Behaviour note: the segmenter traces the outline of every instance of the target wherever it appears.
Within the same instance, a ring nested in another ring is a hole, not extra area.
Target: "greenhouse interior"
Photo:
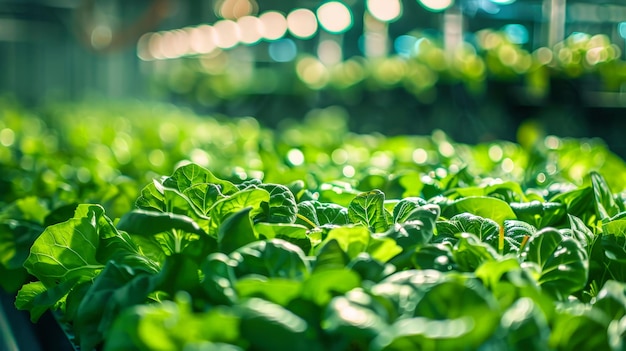
[[[0,171],[0,350],[112,351],[119,350],[323,351],[466,350],[626,350],[626,2],[611,0],[0,0]]]

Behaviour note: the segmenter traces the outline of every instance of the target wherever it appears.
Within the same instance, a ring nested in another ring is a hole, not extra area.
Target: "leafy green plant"
[[[70,219],[47,226],[34,242],[23,266],[38,280],[24,285],[17,295],[16,307],[29,310],[34,321],[47,309],[60,310],[63,323],[70,325],[82,349],[174,349],[201,347],[230,350],[258,349],[335,350],[476,349],[483,347],[514,349],[524,346],[539,349],[576,349],[590,346],[619,350],[626,307],[621,272],[622,215],[598,217],[604,225],[591,227],[573,214],[558,215],[557,227],[537,227],[537,211],[553,215],[552,207],[566,210],[544,198],[545,206],[525,212],[524,203],[504,201],[497,195],[460,195],[468,188],[454,188],[454,196],[447,200],[412,197],[388,199],[380,189],[357,193],[346,206],[310,200],[303,192],[294,194],[289,187],[256,180],[232,183],[195,164],[188,164],[144,187],[134,209],[117,220],[110,220],[100,205],[78,205]],[[596,206],[585,207],[594,214],[619,210],[618,200],[599,173],[592,173],[592,186],[603,190],[595,195]],[[529,196],[524,192],[507,200],[522,201]],[[521,221],[512,207],[523,213],[530,222]],[[319,194],[320,189],[308,188],[306,193]]]
[[[88,136],[77,132],[85,124],[31,117],[38,127],[30,131],[21,124],[18,113],[0,121],[2,129],[11,129],[16,140],[0,151],[3,191],[0,210],[0,269],[2,289],[17,291],[16,307],[29,311],[33,322],[48,310],[55,310],[82,349],[133,350],[201,348],[236,350],[330,350],[463,349],[622,349],[625,332],[626,230],[625,164],[597,140],[562,139],[552,136],[542,140],[465,145],[452,141],[440,130],[429,136],[354,135],[332,108],[269,132],[248,118],[221,123],[214,119],[185,121],[185,111],[172,110],[165,120],[153,120],[161,133],[155,136],[128,121]],[[125,163],[116,156],[95,161],[104,154],[114,155],[131,134],[134,142]],[[215,142],[191,132],[191,126],[206,131],[215,127]],[[40,137],[58,142],[56,151],[34,141]],[[66,141],[54,138],[62,131],[73,136]],[[173,121],[181,121],[180,128],[171,129]]]

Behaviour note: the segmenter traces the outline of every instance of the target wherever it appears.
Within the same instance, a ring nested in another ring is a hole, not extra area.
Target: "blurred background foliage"
[[[225,0],[139,0],[131,2],[116,0],[0,0],[0,65],[5,68],[0,78],[0,92],[18,100],[24,107],[36,107],[57,101],[79,101],[95,98],[110,101],[132,98],[144,101],[165,102],[187,107],[199,115],[252,116],[265,126],[276,128],[286,119],[303,119],[311,110],[338,106],[348,113],[348,130],[363,133],[379,132],[390,136],[404,134],[429,135],[438,128],[458,142],[473,143],[502,139],[516,142],[519,128],[531,123],[545,133],[568,137],[600,137],[620,156],[626,155],[621,131],[626,126],[622,115],[626,102],[623,92],[626,73],[624,42],[626,35],[626,6],[618,0],[347,0],[343,1]]]
[[[183,164],[192,162],[209,169],[219,177],[238,183],[255,177],[269,183],[291,184],[295,192],[308,189],[336,203],[343,194],[350,197],[358,192],[380,189],[390,198],[414,196],[432,197],[458,186],[484,186],[504,181],[517,181],[528,194],[537,189],[549,190],[552,184],[584,185],[591,171],[601,172],[614,192],[626,191],[626,163],[599,138],[567,138],[549,135],[532,123],[524,123],[518,131],[517,142],[494,140],[473,144],[459,143],[442,130],[436,129],[427,135],[385,135],[381,133],[360,134],[350,131],[348,111],[340,106],[312,110],[301,118],[286,118],[271,130],[250,117],[235,118],[222,115],[200,115],[187,108],[171,104],[121,101],[104,103],[99,100],[51,104],[38,109],[25,108],[16,102],[4,97],[0,114],[0,204],[18,203],[35,196],[44,208],[55,209],[81,202],[96,202],[102,204],[113,218],[129,211],[143,186]]]

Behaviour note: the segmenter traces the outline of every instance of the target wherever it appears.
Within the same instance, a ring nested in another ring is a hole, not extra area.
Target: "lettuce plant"
[[[133,208],[118,219],[110,219],[99,204],[80,204],[66,220],[48,225],[33,242],[23,267],[36,279],[20,288],[15,306],[30,311],[33,321],[49,308],[59,312],[59,321],[69,326],[82,350],[148,350],[212,349],[219,350],[425,350],[526,349],[561,350],[597,348],[622,351],[626,324],[625,245],[624,204],[599,173],[592,173],[584,185],[542,196],[524,190],[514,183],[488,184],[453,187],[434,197],[388,198],[382,190],[344,193],[341,204],[322,200],[323,184],[316,188],[249,180],[237,183],[222,179],[197,164],[188,164],[144,187]],[[592,199],[587,204],[577,198]]]

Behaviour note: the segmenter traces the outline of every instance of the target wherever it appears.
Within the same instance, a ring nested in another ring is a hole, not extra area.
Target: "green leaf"
[[[364,280],[369,280],[374,282],[378,282],[393,273],[396,268],[393,264],[386,264],[372,258],[372,256],[366,253],[361,253],[347,264],[346,268],[347,268],[355,272]]]
[[[542,311],[531,298],[524,297],[519,299],[503,313],[500,323],[501,327],[506,333],[506,344],[509,350],[517,350],[521,351],[528,350],[549,350],[548,343],[550,332],[547,320]]]
[[[321,184],[319,188],[319,202],[333,203],[339,205],[343,207],[348,207],[351,202],[360,192],[352,188],[350,184],[344,182],[338,181],[333,182]]]
[[[68,293],[76,284],[78,282],[78,278],[64,281],[57,285],[52,287],[45,286],[41,281],[31,282],[23,286],[17,294],[15,305],[19,310],[29,310],[30,314],[30,318],[33,323],[37,322],[42,315],[49,309],[57,307],[61,304]]]
[[[347,208],[333,203],[322,203],[318,201],[311,200],[307,200],[298,204],[298,215],[307,218],[309,222],[311,222],[317,226],[322,226],[327,224],[338,225],[344,225],[349,223]],[[305,225],[309,225],[310,224],[298,218],[297,223]]]
[[[558,194],[549,200],[552,202],[557,202],[565,204],[568,214],[575,216],[581,219],[585,224],[590,225],[597,220],[594,192],[591,187],[585,187]]]
[[[396,322],[389,327],[390,332],[381,334],[373,340],[370,350],[375,351],[431,350],[455,350],[472,349],[471,336],[472,331],[475,326],[474,322],[471,318],[463,317],[453,319],[439,320],[434,320],[422,317],[412,317],[414,318],[403,319]]]
[[[239,299],[234,288],[236,280],[234,270],[237,263],[222,253],[213,253],[208,255],[200,267],[203,277],[201,281],[201,286],[203,290],[208,296],[211,302],[218,304],[232,305]]]
[[[478,237],[480,241],[488,242],[492,244],[497,242],[499,231],[499,225],[493,220],[468,213],[463,213],[454,216],[446,221],[441,221],[437,223],[437,231],[439,236],[449,237],[453,237],[461,233],[470,233]],[[497,245],[492,246],[497,248]]]
[[[325,309],[322,323],[322,327],[327,333],[337,335],[338,338],[344,339],[351,345],[361,345],[365,347],[379,334],[387,332],[389,326],[386,322],[384,307],[378,305],[378,302],[369,295],[358,289],[354,289],[344,296],[338,296],[332,299]]]
[[[311,222],[315,226],[320,226],[319,220],[317,216],[315,204],[320,204],[316,201],[308,200],[307,201],[303,201],[297,204],[297,212],[298,210],[297,216],[296,223],[302,225],[311,226]],[[306,220],[302,219],[301,217],[305,218]]]
[[[4,266],[7,269],[14,269],[21,268],[29,253],[30,248],[38,236],[43,232],[44,228],[40,225],[36,223],[17,219],[3,219],[0,214],[0,266]]]
[[[229,253],[245,245],[258,240],[253,227],[250,217],[251,207],[247,207],[227,217],[218,229],[218,247],[220,251],[228,254]]]
[[[425,228],[424,222],[418,221],[410,221],[401,224],[397,224],[390,228],[384,235],[385,237],[392,238],[405,250],[414,249],[429,243],[433,236],[432,226],[431,228]]]
[[[233,345],[224,344],[241,344],[240,327],[239,317],[232,311],[221,308],[214,308],[202,313],[192,313],[190,297],[185,294],[176,294],[176,301],[164,301],[158,304],[137,305],[124,310],[116,320],[108,333],[104,346],[104,351],[123,350],[165,350],[170,351],[207,348],[211,350],[229,351],[244,350]]]
[[[517,258],[509,256],[499,261],[487,261],[482,264],[475,270],[475,274],[489,290],[496,290],[501,283],[507,281],[511,281],[515,284],[520,285],[525,285],[528,283],[535,283],[531,280],[525,278],[524,273]]]
[[[399,174],[396,179],[399,185],[403,187],[404,191],[401,196],[406,198],[420,195],[424,185],[420,179],[421,173],[413,171],[408,171],[405,173]]]
[[[440,207],[435,204],[426,204],[415,209],[410,212],[406,218],[405,222],[411,222],[420,221],[424,229],[431,231],[435,230],[435,226],[436,222],[440,215]]]
[[[196,209],[205,216],[208,216],[210,210],[216,202],[227,197],[220,191],[222,190],[218,184],[200,183],[199,184],[195,184],[185,189],[182,194],[186,196]]]
[[[609,343],[612,349],[618,351],[624,351],[626,348],[626,317],[624,317],[619,320],[614,320],[609,324],[608,331]]]
[[[103,214],[102,208],[96,205],[80,205],[77,211],[77,216],[65,222],[48,227],[36,240],[31,248],[31,252],[24,264],[29,273],[36,277],[48,287],[54,286],[59,282],[63,282],[77,278],[81,280],[87,280],[97,275],[104,265],[97,261],[96,253],[99,242],[99,231],[107,233],[116,229],[114,228],[100,228],[98,223]],[[81,216],[82,212],[86,212],[85,216]]]
[[[500,225],[506,220],[512,219],[516,219],[516,216],[509,204],[502,200],[491,197],[466,197],[453,202],[448,206],[442,208],[442,215],[445,217],[450,218],[456,215],[466,212],[485,218],[490,219]]]
[[[328,240],[323,244],[320,244],[316,250],[316,258],[313,264],[313,272],[328,269],[340,269],[345,267],[349,261],[349,258],[336,239]]]
[[[426,289],[436,283],[448,280],[448,276],[436,270],[417,270],[407,270],[398,272],[384,279],[381,284],[389,283],[394,284],[406,284],[419,289]]]
[[[598,293],[594,301],[592,301],[593,306],[605,312],[608,317],[612,320],[618,320],[622,318],[626,315],[626,283],[613,280],[608,280]]]
[[[337,242],[342,250],[347,254],[349,259],[356,257],[360,252],[366,252],[370,239],[370,232],[366,227],[360,226],[344,226],[331,229],[328,233],[325,239],[317,248],[318,253],[325,243],[333,240]]]
[[[187,255],[181,254],[174,254],[167,257],[165,262],[161,270],[155,278],[155,290],[160,290],[173,295],[182,290],[187,291],[192,291],[200,285],[199,270],[199,265],[192,258]]]
[[[261,205],[263,202],[268,203],[270,199],[268,192],[262,189],[248,189],[240,191],[229,197],[218,201],[211,209],[210,213],[209,234],[213,235],[217,235],[219,228],[222,224],[229,216],[242,210],[247,207],[251,207],[250,216],[252,218],[262,212]]]
[[[295,198],[289,189],[285,186],[277,184],[262,184],[258,187],[265,190],[270,194],[269,203],[269,212],[265,221],[272,223],[294,223],[296,219],[296,215],[298,211]]]
[[[571,229],[565,229],[564,233],[569,234],[579,242],[583,247],[588,249],[588,253],[591,245],[595,242],[595,236],[591,230],[584,223],[581,219],[575,216],[568,215],[568,219],[569,223]]]
[[[400,268],[408,267],[411,263],[409,261],[417,249],[427,244],[433,236],[433,221],[426,221],[425,223],[419,220],[413,220],[400,224],[396,223],[386,232],[382,234],[374,234],[373,238],[392,240],[396,243],[396,248],[388,252],[388,258],[382,262],[388,262],[391,258],[391,263]]]
[[[462,233],[458,235],[458,240],[452,250],[452,254],[454,261],[458,266],[460,271],[473,272],[482,264],[486,262],[499,260],[500,256],[492,246],[482,242],[474,235],[470,233]]]
[[[536,228],[529,224],[523,221],[517,220],[506,220],[504,223],[504,248],[501,254],[505,254],[519,251],[523,242],[526,238],[530,238],[537,232]],[[495,238],[489,241],[493,246],[496,243]]]
[[[137,208],[149,211],[166,212],[170,212],[188,216],[193,218],[197,217],[195,209],[191,203],[190,199],[175,188],[169,188],[162,185],[158,180],[154,180],[151,184],[146,185],[142,190],[140,196],[135,203]]]
[[[351,222],[356,223],[360,223],[366,226],[370,230],[375,233],[380,233],[386,231],[388,227],[384,205],[385,195],[379,190],[373,190],[369,192],[360,194],[351,201],[348,210],[348,216]]]
[[[426,269],[434,269],[443,272],[455,270],[456,268],[451,251],[453,247],[449,244],[441,243],[435,244],[431,243],[420,248],[410,257],[411,261],[411,268]]]
[[[393,219],[394,223],[402,223],[406,221],[409,216],[411,212],[417,208],[427,204],[426,200],[416,197],[410,197],[408,198],[404,198],[399,201],[393,209]]]
[[[241,336],[248,340],[254,345],[256,350],[265,350],[269,351],[280,350],[292,350],[296,351],[321,350],[321,346],[315,338],[315,334],[310,333],[308,323],[302,318],[277,304],[258,298],[251,298],[239,306],[242,317],[240,326]]]
[[[372,341],[371,350],[437,349],[447,350],[452,349],[476,349],[496,330],[500,317],[495,304],[488,293],[472,280],[457,278],[440,280],[442,276],[433,276],[426,282],[431,286],[413,301],[414,316],[398,319],[387,331],[380,334]],[[421,279],[416,277],[412,279],[416,283]]]
[[[141,271],[137,271],[130,266],[120,265],[113,261],[109,261],[104,269],[87,291],[78,308],[74,322],[74,328],[82,349],[91,350],[103,341],[106,334],[120,311],[127,307],[146,302],[147,295],[155,288],[151,276]]]
[[[265,241],[255,241],[232,252],[230,256],[236,263],[235,273],[237,277],[242,277],[248,274],[256,274],[268,277],[276,277],[292,279],[301,279],[309,275],[310,270],[308,261],[305,255],[299,247],[280,239],[273,239]]]
[[[200,235],[208,235],[194,220],[189,217],[172,213],[155,212],[143,210],[134,210],[122,216],[117,224],[117,229],[132,233],[140,233],[143,235],[152,235],[163,232],[169,231],[173,229],[181,230],[190,233],[194,233]]]
[[[417,304],[427,290],[431,289],[436,284],[449,280],[449,277],[436,270],[428,269],[421,270],[413,269],[409,269],[394,273],[385,278],[375,285],[371,287],[370,291],[372,295],[385,304],[390,322],[397,320],[414,317]]]
[[[327,224],[340,225],[344,225],[349,223],[348,209],[340,205],[332,203],[324,203],[313,201],[314,205],[319,224],[321,226]]]
[[[598,172],[591,172],[590,176],[593,190],[594,199],[595,199],[594,203],[596,207],[596,212],[601,220],[607,219],[614,216],[620,212],[620,210],[616,203],[612,193],[604,178]]]
[[[284,223],[265,223],[261,222],[254,225],[254,229],[261,239],[271,239],[275,238],[284,240],[300,247],[307,255],[311,250],[312,246],[311,241],[307,235],[307,227],[298,224]]]
[[[331,299],[335,296],[343,294],[361,285],[361,279],[356,273],[348,269],[340,268],[329,268],[322,270],[315,271],[302,283],[302,298],[315,302],[319,306],[326,306]]]
[[[29,253],[29,250],[35,240],[44,230],[44,217],[49,211],[39,199],[35,197],[27,197],[16,201],[3,207],[0,213],[0,267],[4,266],[5,269],[13,270],[21,268]]]
[[[470,332],[471,337],[465,340],[471,345],[478,345],[484,341],[495,329],[496,325],[499,321],[499,315],[495,302],[490,294],[482,286],[472,279],[458,278],[438,283],[425,292],[424,296],[420,299],[415,308],[415,315],[436,320],[447,320],[468,317],[472,319],[474,323],[473,328]]]
[[[626,264],[626,219],[618,219],[603,224],[601,242],[605,251],[605,255],[611,260]]]
[[[96,259],[100,262],[116,261],[117,263],[129,265],[137,269],[142,269],[148,272],[157,273],[160,269],[160,265],[165,259],[163,251],[157,247],[158,254],[155,255],[149,248],[144,245],[139,246],[133,239],[141,238],[139,236],[131,237],[127,232],[119,232],[118,235],[100,240],[99,246],[97,252]]]
[[[401,247],[397,245],[393,239],[382,236],[373,237],[367,228],[360,226],[344,226],[331,229],[328,233],[326,239],[318,246],[316,251],[319,252],[323,248],[325,244],[331,241],[336,241],[343,252],[347,254],[348,259],[352,259],[364,252],[369,253],[372,257],[381,261],[386,262],[402,251]]]
[[[371,257],[382,262],[388,262],[391,260],[403,251],[403,248],[397,244],[395,240],[388,238],[372,236],[368,244],[366,251]]]
[[[485,186],[485,196],[495,197],[499,198],[509,203],[516,201],[522,201],[525,197],[524,191],[519,183],[512,181],[508,181],[502,182],[498,182]]]
[[[555,202],[541,202],[536,200],[531,202],[519,203],[511,203],[509,204],[519,220],[526,222],[538,228],[543,228],[549,226],[555,226],[561,223],[567,213],[565,204]]]
[[[285,307],[292,300],[296,298],[300,294],[302,286],[302,282],[294,280],[282,278],[268,278],[260,276],[247,276],[236,281],[235,285],[235,289],[241,298],[259,297],[280,305]]]
[[[552,332],[550,336],[549,344],[550,348],[567,351],[590,350],[610,350],[607,332],[608,322],[600,311],[593,309],[586,309],[579,308],[560,312],[552,322]]]
[[[532,299],[535,305],[539,307],[547,320],[550,320],[554,313],[554,299],[543,293],[538,286],[536,281],[527,270],[522,268],[518,258],[510,255],[499,261],[490,261],[483,264],[476,270],[475,274],[482,281],[484,286],[489,290],[497,301],[502,309],[508,309],[517,301],[522,298],[528,298]]]
[[[228,181],[220,179],[215,176],[208,170],[196,164],[191,163],[177,168],[172,175],[163,181],[163,186],[174,188],[182,193],[187,189],[198,184],[212,184],[217,185],[221,193],[225,195],[230,195],[240,191],[235,185]]]
[[[447,198],[454,199],[468,197],[485,196],[497,198],[509,203],[511,202],[520,201],[525,197],[524,193],[519,184],[511,181],[503,182],[500,180],[493,181],[489,184],[481,184],[480,186],[468,187],[458,187],[446,192],[445,194]]]
[[[558,299],[564,299],[570,294],[580,290],[586,285],[589,272],[589,264],[586,250],[575,239],[565,236],[557,230],[552,228],[547,228],[540,231],[528,241],[527,249],[522,255],[526,266],[532,270],[536,276],[538,282],[542,289]]]

